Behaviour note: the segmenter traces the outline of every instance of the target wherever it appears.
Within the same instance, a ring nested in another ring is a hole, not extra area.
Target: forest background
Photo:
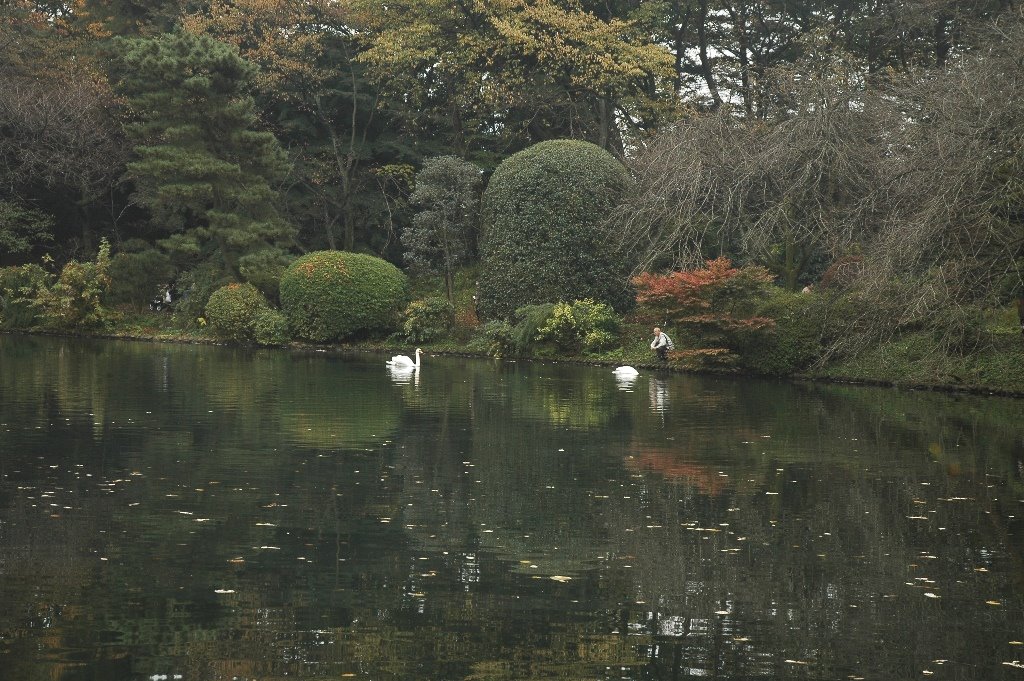
[[[1022,9],[1011,0],[631,0],[604,2],[561,0],[138,1],[12,2],[0,6],[0,267],[23,269],[36,262],[66,285],[47,289],[50,310],[87,288],[88,270],[66,268],[102,255],[112,280],[86,296],[141,310],[165,283],[194,295],[180,322],[198,321],[211,292],[226,282],[250,282],[276,305],[281,274],[297,256],[325,249],[373,254],[417,272],[444,273],[443,295],[464,309],[485,262],[477,210],[441,221],[465,226],[459,259],[461,295],[452,271],[416,248],[439,200],[429,189],[456,185],[474,207],[494,170],[511,155],[551,139],[588,140],[626,164],[633,184],[613,210],[596,217],[605,251],[632,275],[688,270],[713,287],[715,257],[769,272],[774,290],[749,300],[716,303],[713,343],[682,327],[709,325],[706,299],[671,318],[696,351],[678,361],[699,368],[745,355],[750,370],[1021,389],[1021,325],[1024,272],[1024,34]],[[623,337],[634,337],[666,307],[643,308],[658,282],[633,278],[642,306],[621,308]],[[529,313],[481,332],[485,348],[511,350],[510,335]],[[441,157],[478,168],[479,182],[450,170],[421,176]],[[594,356],[634,357],[645,343],[595,349]],[[527,336],[540,344],[551,319],[550,308]],[[477,310],[456,309],[453,319],[475,328]],[[88,327],[89,315],[64,322]],[[776,340],[758,337],[770,325]]]

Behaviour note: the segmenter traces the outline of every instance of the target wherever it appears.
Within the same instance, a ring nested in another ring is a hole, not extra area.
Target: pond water
[[[0,336],[0,680],[138,679],[680,679],[1024,679],[1024,401],[643,372],[633,383],[618,383],[608,368],[431,357],[418,373],[389,373],[381,356]]]

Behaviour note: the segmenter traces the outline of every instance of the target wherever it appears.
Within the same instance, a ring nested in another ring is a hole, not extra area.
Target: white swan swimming
[[[409,357],[405,355],[396,355],[386,362],[386,365],[393,368],[419,368],[421,359],[420,359],[422,351],[420,348],[416,348],[415,353],[415,362]]]
[[[631,366],[621,366],[613,369],[613,374],[617,377],[625,378],[638,376],[639,372]]]

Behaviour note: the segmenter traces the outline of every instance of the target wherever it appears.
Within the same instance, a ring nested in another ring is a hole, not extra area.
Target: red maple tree
[[[631,280],[637,292],[637,302],[651,313],[678,328],[682,328],[697,341],[697,347],[675,351],[674,358],[684,364],[696,362],[723,365],[733,364],[736,358],[734,351],[741,340],[742,335],[773,327],[774,320],[753,314],[756,301],[765,295],[774,278],[767,269],[757,266],[735,267],[728,258],[721,257],[705,262],[707,267],[664,274],[644,273]]]

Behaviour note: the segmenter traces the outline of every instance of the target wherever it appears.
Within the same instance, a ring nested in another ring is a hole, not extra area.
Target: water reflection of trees
[[[0,341],[1,423],[56,424],[48,442],[22,427],[0,459],[2,595],[11,606],[0,617],[0,662],[18,663],[19,678],[70,677],[84,669],[120,676],[180,672],[190,678],[267,677],[337,678],[346,672],[378,678],[576,678],[915,677],[938,656],[962,679],[997,678],[1022,619],[1017,577],[1015,445],[1020,439],[1012,403],[841,388],[684,378],[640,377],[634,393],[621,392],[605,370],[526,365],[434,361],[416,384],[392,385],[377,363],[271,353],[119,345],[53,346],[42,340],[49,362],[41,363]],[[19,484],[41,475],[70,512],[52,519]],[[92,651],[66,667],[53,659],[71,650]],[[366,414],[356,426],[338,414]],[[36,657],[33,646],[52,651],[51,660]]]

